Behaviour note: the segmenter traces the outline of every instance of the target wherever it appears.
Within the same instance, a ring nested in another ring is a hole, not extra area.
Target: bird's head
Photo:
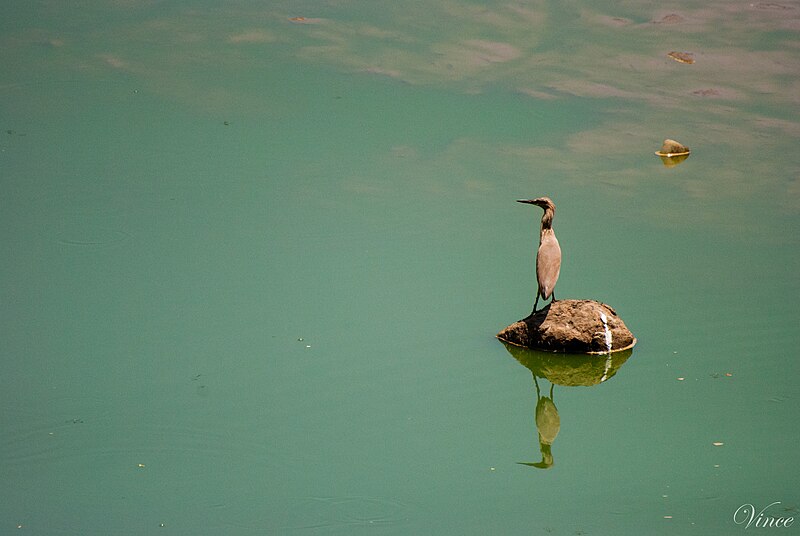
[[[552,200],[548,197],[541,197],[534,199],[523,199],[517,200],[517,202],[536,205],[546,210],[549,208],[554,210],[555,206]]]

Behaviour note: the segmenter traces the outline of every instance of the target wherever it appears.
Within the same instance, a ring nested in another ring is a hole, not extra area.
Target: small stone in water
[[[674,156],[689,154],[691,149],[674,140],[670,139],[665,139],[662,145],[661,150],[654,153],[659,156],[673,157]]]
[[[681,63],[690,64],[694,64],[693,54],[690,53],[673,51],[667,54],[667,56],[676,61]]]

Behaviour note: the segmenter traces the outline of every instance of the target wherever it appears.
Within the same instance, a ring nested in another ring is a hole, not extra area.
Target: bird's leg
[[[552,292],[551,295],[551,304],[556,301],[554,294],[554,292]]]
[[[536,307],[537,307],[539,297],[539,293],[537,291],[535,303],[534,304],[533,309],[530,315],[528,316],[533,316],[535,315],[537,311]]]

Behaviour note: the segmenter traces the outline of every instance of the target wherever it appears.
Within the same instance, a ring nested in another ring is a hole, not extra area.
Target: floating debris
[[[321,24],[325,23],[327,19],[322,19],[318,17],[293,17],[288,20],[293,24]]]
[[[775,3],[771,3],[761,2],[755,5],[756,9],[769,10],[787,10],[794,9],[793,7]]]
[[[322,23],[326,19],[319,18],[315,18],[299,16],[295,16],[297,17],[292,17],[288,19],[291,22],[297,24],[318,24]]]
[[[665,16],[658,20],[653,20],[652,23],[657,24],[675,24],[684,22],[686,20],[681,16],[677,14],[673,13]]]
[[[694,95],[703,97],[716,96],[720,96],[721,94],[719,90],[712,88],[706,88],[702,89],[699,89],[691,92]]]
[[[712,445],[715,446],[722,446],[725,444],[722,442],[720,442],[716,441],[718,442],[713,442]]]
[[[667,56],[680,63],[691,64],[695,63],[692,53],[672,51],[667,54]]]

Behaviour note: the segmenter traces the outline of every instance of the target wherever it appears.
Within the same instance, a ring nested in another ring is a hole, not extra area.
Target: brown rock
[[[497,334],[497,338],[505,342],[518,346],[554,352],[585,354],[603,354],[632,348],[637,341],[611,307],[593,300],[557,300],[533,315],[512,324]]]
[[[694,64],[695,61],[692,53],[672,51],[667,54],[667,56],[678,62],[686,64]]]
[[[688,155],[690,152],[689,148],[674,140],[670,139],[665,139],[660,150],[655,153],[656,155],[661,156],[671,157],[684,155]]]

